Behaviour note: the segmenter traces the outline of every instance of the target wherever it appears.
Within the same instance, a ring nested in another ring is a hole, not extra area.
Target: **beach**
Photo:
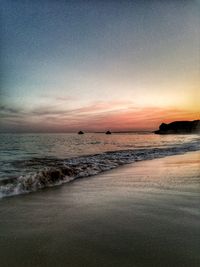
[[[200,97],[199,84],[199,13],[200,1],[112,1],[57,1],[47,0],[41,1],[1,0],[1,60],[0,117],[0,267],[200,267],[200,116],[199,101]]]
[[[163,158],[137,162],[87,178],[79,179],[65,185],[49,188],[33,193],[5,198],[0,201],[0,260],[1,267],[18,266],[22,267],[65,266],[75,267],[84,266],[88,267],[99,266],[128,266],[132,267],[153,266],[181,266],[191,267],[200,266],[200,256],[199,252],[200,242],[200,159],[199,152],[189,152],[182,155],[176,155]]]

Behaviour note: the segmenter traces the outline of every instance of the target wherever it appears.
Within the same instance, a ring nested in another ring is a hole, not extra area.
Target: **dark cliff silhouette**
[[[158,134],[187,134],[196,133],[200,133],[200,120],[196,120],[192,121],[177,121],[169,123],[170,124],[163,123],[160,125],[159,130],[158,130],[153,133]]]

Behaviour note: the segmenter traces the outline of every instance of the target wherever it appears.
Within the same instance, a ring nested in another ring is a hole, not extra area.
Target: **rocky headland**
[[[168,124],[164,123],[163,123],[159,126],[159,130],[157,130],[153,133],[158,134],[187,134],[196,133],[200,133],[200,120],[196,120],[192,121],[175,121]]]

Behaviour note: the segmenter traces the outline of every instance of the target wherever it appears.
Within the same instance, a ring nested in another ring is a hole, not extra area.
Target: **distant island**
[[[187,134],[196,133],[200,132],[200,120],[196,120],[192,121],[175,121],[168,124],[164,123],[163,123],[159,126],[159,130],[157,130],[153,133],[158,134]]]

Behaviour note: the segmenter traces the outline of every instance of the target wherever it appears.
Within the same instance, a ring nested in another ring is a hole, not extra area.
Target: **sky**
[[[89,131],[104,131],[109,129],[114,131],[147,130],[157,129],[161,122],[170,122],[176,120],[192,120],[200,118],[200,106],[198,102],[200,98],[200,30],[200,1],[194,0],[182,0],[120,1],[114,0],[100,1],[34,0],[1,0],[1,22],[0,31],[1,35],[0,56],[1,61],[0,102],[0,132],[71,132],[80,130]]]

